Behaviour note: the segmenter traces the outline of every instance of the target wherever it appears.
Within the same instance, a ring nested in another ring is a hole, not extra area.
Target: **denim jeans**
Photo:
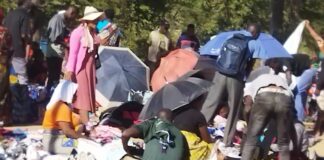
[[[257,95],[254,102],[253,106],[251,110],[250,118],[248,126],[247,137],[242,153],[242,160],[253,160],[257,148],[258,138],[262,133],[265,127],[271,119],[275,120],[277,126],[276,126],[278,138],[279,154],[279,160],[289,160],[290,158],[289,144],[290,140],[290,136],[292,121],[292,113],[293,101],[292,97],[279,93],[268,92],[264,92]]]

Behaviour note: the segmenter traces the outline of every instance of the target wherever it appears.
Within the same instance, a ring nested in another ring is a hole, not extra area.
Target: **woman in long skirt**
[[[97,20],[103,13],[92,7],[87,6],[85,9],[83,18],[81,18],[82,23],[71,33],[70,42],[70,48],[69,55],[66,67],[65,79],[74,81],[78,84],[78,88],[76,94],[75,100],[73,104],[75,109],[79,110],[80,117],[83,124],[87,125],[89,121],[89,112],[94,113],[96,108],[95,103],[95,86],[96,80],[95,71],[96,73],[95,64],[95,55],[97,51],[97,45],[95,45],[95,38],[96,24]]]

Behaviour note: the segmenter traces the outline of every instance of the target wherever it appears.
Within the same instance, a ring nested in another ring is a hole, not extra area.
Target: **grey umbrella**
[[[211,87],[212,83],[205,80],[199,78],[189,77],[188,79],[173,82],[166,85],[161,89],[154,94],[151,98],[145,105],[139,117],[139,118],[143,120],[148,119],[153,117],[157,114],[159,110],[163,108],[167,108],[173,110],[179,109],[180,108],[188,104],[202,95],[208,92],[209,87]]]
[[[101,68],[98,69],[96,74],[98,81],[96,88],[96,96],[102,99],[104,98],[106,100],[99,100],[102,102],[126,102],[128,98],[128,94],[130,90],[139,91],[145,91],[149,89],[148,81],[149,75],[149,69],[131,50],[127,48],[107,47],[101,47],[99,52],[99,56],[101,63]]]

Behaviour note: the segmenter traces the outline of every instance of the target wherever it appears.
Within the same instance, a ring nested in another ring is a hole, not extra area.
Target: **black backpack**
[[[251,57],[248,49],[248,44],[251,39],[252,41],[252,37],[246,36],[242,34],[234,34],[232,38],[228,39],[223,45],[221,49],[220,54],[217,60],[216,61],[216,67],[219,72],[226,75],[233,76],[237,76],[245,73],[246,68],[247,64]]]

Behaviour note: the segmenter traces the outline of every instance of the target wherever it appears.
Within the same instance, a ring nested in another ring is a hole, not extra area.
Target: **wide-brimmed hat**
[[[85,9],[84,13],[84,17],[83,17],[79,20],[84,20],[91,21],[95,20],[100,17],[103,13],[104,12],[100,12],[95,8],[91,6],[86,6]]]

